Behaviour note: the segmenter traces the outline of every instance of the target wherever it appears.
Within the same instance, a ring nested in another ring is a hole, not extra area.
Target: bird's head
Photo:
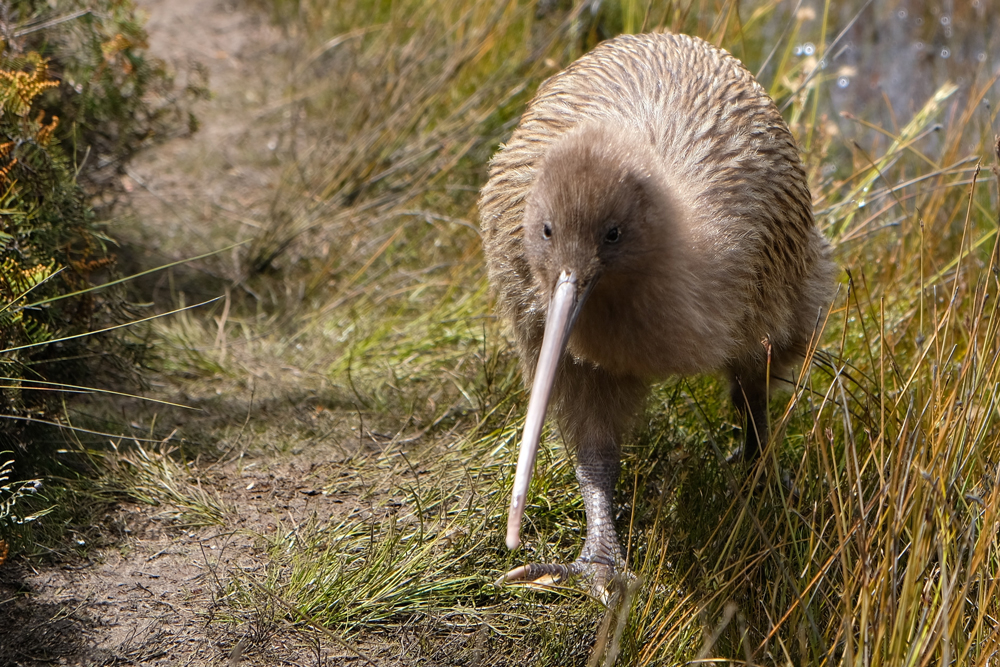
[[[650,213],[655,211],[656,188],[652,184],[649,164],[654,158],[650,148],[617,142],[613,133],[600,126],[588,125],[571,132],[551,146],[541,164],[526,203],[522,224],[522,235],[526,256],[542,300],[550,305],[560,283],[568,280],[576,284],[577,311],[600,282],[611,282],[636,271],[636,260],[648,252],[656,230],[649,222]]]

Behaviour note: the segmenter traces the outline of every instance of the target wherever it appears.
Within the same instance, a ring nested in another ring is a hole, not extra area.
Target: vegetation
[[[3,419],[4,449],[16,446],[40,459],[52,453],[38,450],[37,439],[24,435],[26,424],[56,421],[56,396],[86,391],[82,378],[129,367],[143,349],[118,337],[88,335],[134,317],[121,292],[109,288],[97,293],[94,288],[114,277],[115,258],[95,205],[114,193],[109,186],[126,158],[165,120],[165,104],[154,110],[147,95],[154,87],[165,89],[169,83],[162,71],[150,65],[141,52],[144,35],[134,16],[134,8],[129,2],[20,2],[0,4],[5,39],[0,47],[0,285],[0,410]],[[14,502],[36,483],[8,484],[14,451],[1,452],[0,542],[10,522],[26,519],[12,515]]]
[[[390,662],[386,644],[400,634],[416,638],[400,661],[469,664],[770,664],[865,665],[989,664],[998,653],[1000,399],[998,186],[990,176],[997,152],[976,121],[995,79],[981,71],[961,89],[945,82],[912,113],[889,108],[906,122],[885,127],[854,117],[831,122],[825,92],[839,74],[822,66],[834,42],[830,3],[790,15],[788,6],[765,1],[749,10],[736,2],[604,2],[594,15],[590,3],[529,2],[272,0],[264,5],[301,47],[289,78],[289,160],[266,219],[255,221],[230,298],[209,316],[188,315],[156,325],[164,376],[200,404],[243,413],[198,433],[164,436],[162,449],[133,449],[103,483],[142,502],[171,503],[183,525],[236,522],[194,465],[201,454],[244,466],[252,451],[290,456],[329,438],[339,454],[333,465],[309,473],[324,501],[340,510],[254,532],[266,566],[232,572],[223,581],[217,618],[260,628],[283,620],[320,628],[349,652]],[[722,385],[713,378],[676,379],[658,386],[642,426],[625,448],[618,521],[635,578],[627,594],[608,610],[571,588],[494,587],[496,577],[524,561],[572,560],[583,532],[583,513],[570,459],[553,432],[540,456],[520,551],[508,554],[501,536],[526,395],[501,325],[492,318],[478,235],[475,202],[491,154],[509,134],[536,86],[602,38],[624,31],[656,28],[690,32],[726,47],[742,58],[776,99],[803,147],[819,224],[836,245],[842,285],[810,361],[771,405],[776,437],[748,478],[723,462],[739,440]],[[271,416],[286,403],[311,414],[290,426]],[[227,402],[227,396],[265,390],[264,407]],[[266,631],[249,637],[246,651],[265,647]],[[816,53],[794,53],[807,40]]]
[[[146,36],[141,17],[132,0],[17,0],[4,2],[5,20],[12,29],[3,52],[15,67],[18,57],[39,57],[47,61],[55,86],[36,102],[36,108],[60,119],[54,130],[63,151],[68,153],[77,172],[77,180],[100,217],[107,217],[121,188],[119,179],[130,157],[154,139],[179,131],[193,130],[198,126],[187,105],[180,102],[204,91],[193,88],[177,91],[161,63],[146,56]]]

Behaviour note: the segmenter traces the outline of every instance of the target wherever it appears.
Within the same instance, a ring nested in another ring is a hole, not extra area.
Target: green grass
[[[798,41],[832,42],[825,6],[813,20],[770,2],[749,13],[734,3],[605,3],[597,18],[559,6],[541,13],[533,2],[482,3],[469,0],[336,3],[275,0],[267,6],[302,46],[287,96],[303,118],[269,219],[244,256],[248,296],[155,324],[167,379],[206,404],[237,392],[260,392],[269,407],[308,399],[339,419],[333,433],[344,453],[322,485],[327,497],[345,496],[345,511],[328,520],[289,521],[258,540],[270,559],[266,569],[232,575],[223,597],[233,618],[273,615],[328,629],[338,640],[387,662],[397,634],[418,635],[423,658],[456,664],[598,664],[616,653],[621,665],[728,664],[892,665],[989,664],[998,651],[1000,396],[997,217],[994,151],[972,122],[992,81],[977,77],[958,95],[947,83],[900,129],[849,119],[870,140],[849,142],[823,118],[825,74],[789,54]],[[525,561],[572,560],[582,542],[583,514],[570,459],[553,432],[540,454],[520,551],[508,554],[501,540],[525,396],[502,326],[491,317],[474,204],[489,156],[512,129],[533,89],[608,32],[641,27],[683,29],[723,43],[755,69],[774,51],[761,82],[776,99],[804,147],[818,222],[834,243],[845,274],[812,362],[771,405],[777,439],[748,477],[721,462],[739,440],[721,383],[713,378],[674,379],[655,388],[645,420],[624,448],[618,521],[637,585],[625,608],[607,611],[577,591],[493,586],[496,576]],[[225,522],[229,507],[194,492],[188,473],[164,452],[139,448],[111,469],[136,498],[168,499],[189,520]],[[287,455],[308,446],[313,432],[282,429],[273,411],[250,426],[257,449]],[[242,414],[207,431],[208,440],[245,449]],[[791,25],[779,42],[768,27]]]

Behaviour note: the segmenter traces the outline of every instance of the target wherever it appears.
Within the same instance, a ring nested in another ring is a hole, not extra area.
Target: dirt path
[[[232,568],[253,571],[263,566],[263,544],[253,535],[266,535],[284,521],[321,520],[342,507],[318,494],[326,470],[316,464],[332,455],[320,448],[307,460],[230,460],[199,474],[228,512],[225,525],[183,528],[176,508],[130,504],[118,505],[100,525],[77,536],[85,560],[57,558],[55,565],[32,568],[12,562],[0,570],[0,665],[76,665],[327,664],[354,655],[319,636],[275,622],[262,626],[251,619],[219,619],[227,607],[219,601]],[[113,233],[147,256],[133,258],[136,265],[146,267],[207,251],[244,237],[265,213],[282,165],[275,155],[286,119],[281,106],[283,36],[265,18],[242,4],[216,0],[138,0],[149,17],[150,53],[168,63],[181,86],[207,79],[211,95],[193,109],[201,126],[194,135],[175,137],[143,153],[130,166],[123,184],[131,192],[130,210]],[[246,415],[254,388],[243,385],[225,411],[208,408],[202,419],[225,419],[236,404]],[[237,269],[232,256],[199,265],[206,278],[224,278]],[[307,408],[290,419],[311,422],[318,417]],[[211,280],[205,279],[203,292],[213,297]],[[184,288],[200,297],[196,280]],[[172,289],[164,280],[151,288]]]
[[[240,3],[217,0],[173,0],[169,2],[142,0],[138,4],[148,14],[149,52],[167,63],[176,78],[177,89],[202,86],[207,78],[209,96],[192,107],[199,129],[192,135],[173,138],[140,155],[129,167],[124,186],[131,191],[132,219],[128,219],[118,235],[147,248],[152,255],[141,262],[148,266],[223,248],[253,233],[265,215],[283,164],[276,154],[286,122],[282,101],[286,86],[283,53],[288,48],[279,30],[270,24],[266,17]],[[233,271],[231,255],[201,266],[224,267],[223,271]]]

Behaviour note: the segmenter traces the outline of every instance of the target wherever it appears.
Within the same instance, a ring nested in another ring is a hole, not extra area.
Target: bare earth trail
[[[338,461],[351,454],[316,435],[340,430],[316,394],[290,397],[270,388],[272,375],[283,370],[263,368],[249,379],[189,392],[185,387],[160,385],[160,395],[204,410],[162,414],[159,419],[202,432],[224,455],[220,462],[193,473],[221,512],[220,524],[188,527],[178,507],[119,504],[98,525],[75,536],[83,558],[58,555],[51,566],[27,566],[14,560],[0,570],[0,665],[200,665],[355,664],[358,655],[322,634],[291,627],[279,616],[262,625],[258,619],[223,618],[227,608],[221,601],[229,571],[259,571],[264,560],[262,536],[308,521],[324,521],[333,514],[359,511],[349,492],[343,500],[320,493]],[[141,0],[137,3],[148,13],[149,50],[175,72],[180,86],[207,78],[210,96],[194,107],[200,128],[192,135],[173,138],[144,152],[130,165],[123,183],[130,194],[125,221],[112,232],[149,256],[133,258],[136,266],[146,268],[225,246],[253,232],[255,216],[265,215],[282,165],[275,153],[288,124],[280,99],[285,87],[281,66],[282,34],[262,16],[242,4],[213,0]],[[279,419],[286,423],[294,456],[244,457],[257,436],[252,419]],[[219,294],[213,286],[231,279],[235,260],[226,255],[197,266],[206,288],[198,294],[198,273],[184,285],[190,302]],[[150,287],[165,297],[178,288],[163,277]],[[149,409],[140,405],[138,423],[148,425]],[[365,481],[346,485],[364,491]]]

